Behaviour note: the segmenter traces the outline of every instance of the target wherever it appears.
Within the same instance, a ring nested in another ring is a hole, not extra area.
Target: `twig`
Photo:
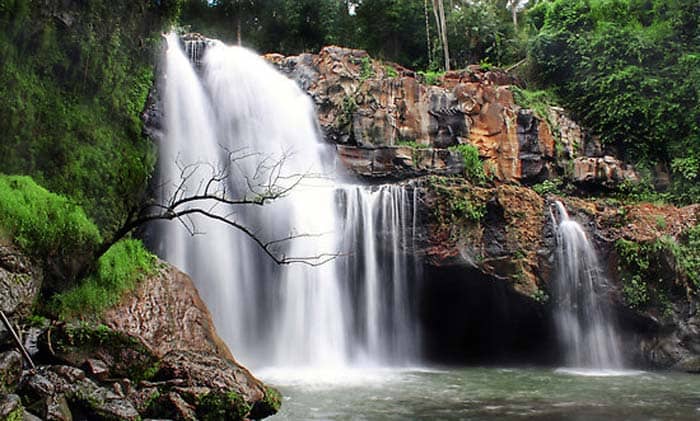
[[[36,368],[36,367],[29,354],[21,342],[19,337],[7,318],[4,312],[0,310],[0,317],[2,318],[2,322],[11,333],[16,343],[24,357],[29,364],[32,368]]]

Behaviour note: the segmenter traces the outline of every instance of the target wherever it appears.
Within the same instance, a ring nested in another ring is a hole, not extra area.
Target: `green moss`
[[[263,398],[255,403],[249,414],[249,418],[254,419],[261,419],[276,414],[281,408],[282,397],[279,391],[266,385],[264,389],[265,394]]]
[[[360,66],[361,64],[360,80],[363,81],[373,77],[375,75],[371,60],[369,56],[361,57]]]
[[[393,78],[395,78],[399,76],[399,74],[397,70],[392,66],[388,65],[385,65],[384,68],[386,77]]]
[[[125,239],[116,243],[98,260],[96,272],[91,274],[75,287],[65,292],[59,293],[52,298],[51,309],[63,319],[68,319],[79,316],[98,315],[105,309],[118,303],[124,293],[134,289],[139,282],[148,276],[154,275],[157,271],[157,258],[145,249],[140,240],[130,239]]]
[[[90,252],[101,240],[99,231],[80,207],[65,197],[52,193],[35,183],[29,176],[9,176],[0,174],[0,226],[25,252],[38,257],[58,256],[83,251]]]
[[[197,415],[204,421],[215,421],[230,420],[232,421],[243,420],[250,411],[251,407],[240,394],[232,391],[224,392],[212,392],[205,395],[200,398],[197,407]]]
[[[126,377],[135,382],[152,379],[159,367],[158,358],[138,339],[121,332],[115,331],[102,324],[84,323],[69,324],[64,327],[55,329],[52,334],[56,353],[71,364],[78,364],[88,358],[101,358],[109,362],[111,375],[117,377]],[[105,355],[110,356],[105,359]]]

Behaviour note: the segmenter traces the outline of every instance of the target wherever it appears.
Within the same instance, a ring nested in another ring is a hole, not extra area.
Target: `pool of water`
[[[626,371],[606,372],[570,369],[520,368],[452,368],[448,369],[402,369],[304,370],[269,369],[258,373],[263,380],[279,388],[284,395],[282,410],[270,420],[512,420],[517,419],[564,420],[700,420],[700,377],[681,373]]]

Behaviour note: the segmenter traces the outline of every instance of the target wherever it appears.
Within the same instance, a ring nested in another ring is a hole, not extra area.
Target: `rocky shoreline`
[[[8,332],[0,330],[0,419],[24,419],[68,420],[77,419],[116,419],[133,420],[149,418],[196,419],[260,419],[276,413],[280,404],[279,392],[265,385],[237,362],[215,331],[211,317],[189,277],[163,261],[156,275],[144,280],[117,306],[108,310],[100,319],[66,323],[26,317],[38,293],[41,278],[28,272],[32,262],[11,246],[1,246],[0,251],[0,280],[4,297],[17,297],[14,301],[2,300],[3,310],[20,333],[36,367],[32,369],[22,358]]]

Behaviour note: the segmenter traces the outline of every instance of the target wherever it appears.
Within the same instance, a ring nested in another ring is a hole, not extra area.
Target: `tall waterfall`
[[[251,366],[302,366],[331,367],[358,364],[401,364],[413,361],[419,356],[419,335],[413,306],[420,270],[411,254],[416,226],[416,193],[410,186],[361,186],[340,182],[334,175],[334,155],[330,147],[321,142],[312,103],[300,88],[251,51],[212,41],[203,49],[196,43],[183,50],[177,35],[169,34],[166,58],[164,139],[159,152],[158,183],[161,201],[199,193],[213,178],[216,192],[234,198],[252,198],[289,189],[286,195],[263,206],[249,205],[227,206],[204,200],[196,205],[251,230],[263,242],[271,241],[280,256],[305,258],[305,263],[318,263],[331,253],[338,257],[316,267],[302,263],[276,265],[253,240],[232,227],[207,217],[157,224],[157,253],[192,276],[213,314],[218,331],[240,361]]]
[[[555,295],[557,302],[556,319],[559,335],[565,348],[568,365],[574,367],[607,369],[620,368],[622,364],[618,338],[608,303],[602,295],[606,279],[593,247],[581,225],[571,219],[562,203],[558,201],[555,203],[559,220],[556,235],[557,246],[556,257]]]

